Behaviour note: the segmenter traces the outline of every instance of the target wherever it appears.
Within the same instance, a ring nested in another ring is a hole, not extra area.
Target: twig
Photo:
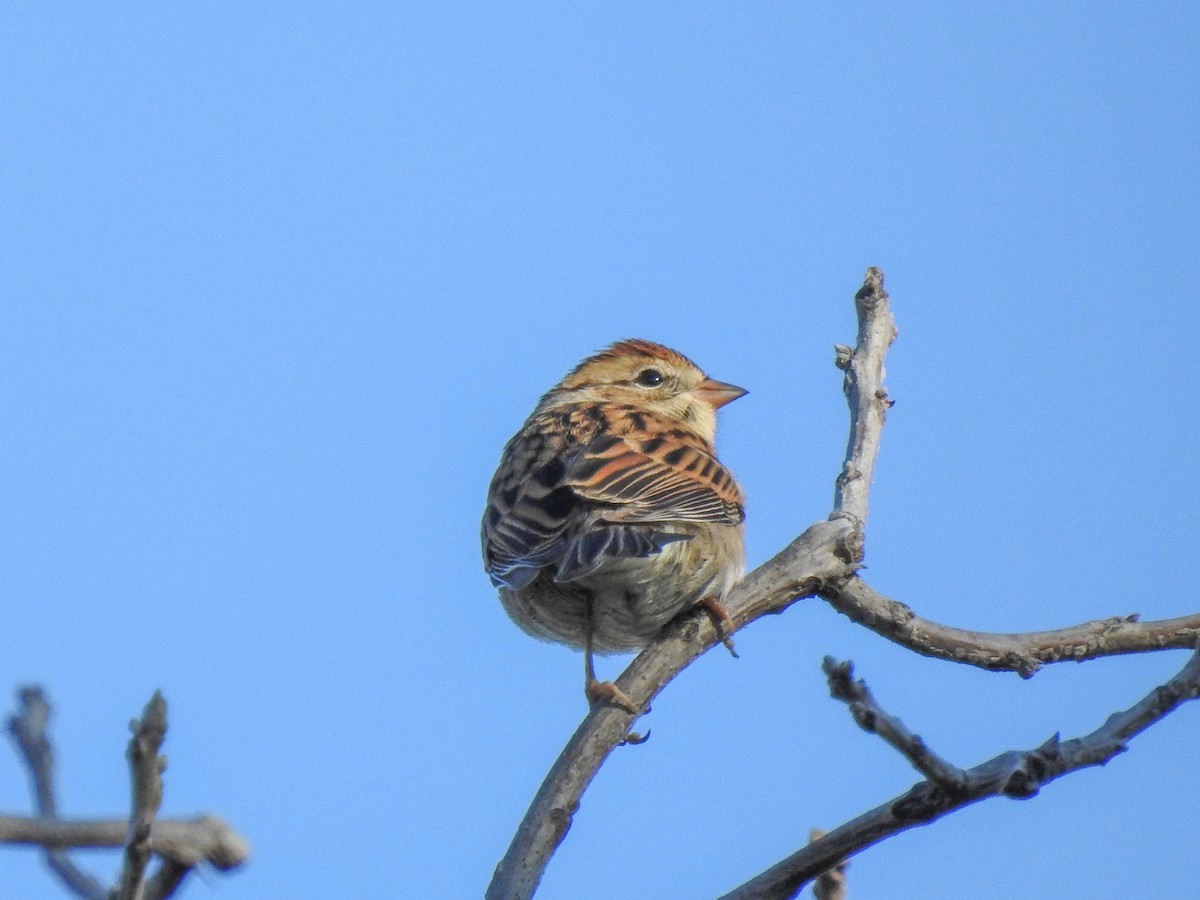
[[[922,781],[902,795],[831,831],[724,896],[723,900],[778,900],[793,897],[808,883],[835,864],[900,831],[929,823],[952,811],[990,797],[1003,796],[1022,799],[1034,796],[1043,786],[1068,773],[1091,766],[1102,765],[1126,749],[1126,742],[1185,702],[1200,696],[1200,649],[1174,678],[1153,690],[1127,710],[1114,714],[1099,728],[1085,736],[1063,742],[1055,735],[1038,748],[1022,751],[1009,751],[966,771],[960,788],[952,790],[932,780]]]
[[[877,734],[898,751],[926,778],[952,793],[962,790],[965,777],[964,771],[943,759],[927,747],[922,739],[907,728],[901,720],[888,714],[876,701],[864,681],[853,679],[853,664],[848,661],[840,663],[828,656],[823,660],[823,670],[827,677],[832,696],[848,705],[857,724],[866,731]]]
[[[32,776],[35,802],[39,812],[44,816],[53,818],[56,814],[56,804],[54,790],[54,761],[52,748],[46,735],[50,714],[50,707],[41,689],[35,686],[25,686],[18,691],[19,709],[9,720],[9,730],[26,760]]]
[[[245,862],[249,855],[248,845],[226,822],[214,816],[203,816],[195,819],[158,819],[153,823],[150,839],[151,849],[158,855],[188,866],[206,863],[221,871],[230,871]],[[119,848],[126,845],[128,834],[128,820],[54,819],[7,816],[0,816],[0,844],[22,845],[56,848]]]
[[[250,855],[247,843],[221,819],[209,815],[192,820],[152,820],[147,836],[131,820],[62,820],[57,817],[53,777],[53,751],[46,731],[51,710],[40,687],[25,687],[19,693],[19,710],[10,718],[9,727],[31,771],[38,817],[0,816],[0,843],[36,846],[45,850],[48,864],[72,893],[87,900],[108,900],[110,893],[98,880],[72,864],[66,848],[128,847],[131,835],[137,834],[143,851],[156,853],[162,861],[156,873],[146,881],[143,893],[146,900],[161,900],[174,894],[191,869],[203,861],[225,872],[242,865]],[[137,751],[139,759],[133,778],[154,778],[153,773],[144,770],[157,759],[157,748],[151,753],[148,746]],[[153,699],[142,722],[151,728],[143,737],[154,736]],[[153,786],[134,787],[135,796],[148,800]],[[135,734],[130,747],[131,755],[139,735]]]
[[[837,506],[830,521],[815,523],[779,554],[747,576],[723,603],[738,628],[764,615],[781,611],[804,596],[812,596],[820,586],[847,578],[861,557],[861,529],[866,517],[866,499],[887,397],[882,393],[883,359],[895,334],[880,271],[872,267],[856,300],[859,340],[856,349],[838,363],[848,372],[845,386],[850,403],[852,436],[838,489]],[[569,829],[581,797],[610,752],[626,738],[631,722],[630,714],[611,707],[595,708],[582,722],[547,775],[498,867],[486,895],[491,900],[522,900],[532,896],[549,860]],[[722,638],[708,615],[690,615],[669,625],[660,638],[635,658],[616,683],[619,689],[643,708],[690,663]]]
[[[1056,630],[1013,634],[976,632],[943,625],[917,616],[912,609],[877,592],[855,574],[823,584],[816,590],[823,599],[854,621],[903,646],[920,654],[997,671],[1014,671],[1028,679],[1044,665],[1063,661],[1082,661],[1104,656],[1194,647],[1200,635],[1200,613],[1167,620],[1140,622],[1137,615],[1111,617]]]
[[[155,874],[146,881],[145,894],[147,900],[163,900],[174,895],[192,870],[192,866],[187,866],[168,858],[163,858]]]
[[[45,819],[53,821],[57,815],[54,782],[54,760],[52,747],[46,734],[50,715],[50,707],[41,688],[27,685],[18,691],[19,709],[9,720],[9,729],[28,765],[32,778],[36,809]],[[105,900],[109,894],[100,882],[75,865],[61,846],[46,846],[46,863],[69,891],[86,900]]]
[[[156,691],[146,706],[141,719],[131,723],[132,734],[127,753],[131,774],[132,807],[122,870],[118,886],[114,894],[114,900],[145,900],[145,875],[152,853],[150,837],[153,823],[161,805],[163,785],[161,776],[167,761],[158,754],[167,730],[166,703],[160,691]]]
[[[884,275],[877,267],[870,267],[866,274],[864,284],[855,297],[858,325],[857,341],[854,350],[842,344],[836,347],[836,363],[845,373],[843,388],[850,411],[850,432],[843,468],[836,481],[833,517],[851,517],[860,532],[865,527],[869,506],[868,499],[887,409],[892,405],[883,382],[885,377],[884,358],[898,334],[890,308],[890,299],[883,287]]]

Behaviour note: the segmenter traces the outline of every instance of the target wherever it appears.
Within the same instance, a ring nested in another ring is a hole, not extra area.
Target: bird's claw
[[[706,598],[700,601],[699,605],[708,612],[718,633],[721,642],[733,658],[740,658],[733,645],[732,635],[736,627],[730,615],[721,602],[712,598]]]
[[[650,712],[650,707],[641,708],[612,682],[594,680],[587,683],[585,693],[592,709],[605,705],[615,706],[635,716],[640,716]],[[644,735],[634,731],[627,731],[619,745],[640,745],[649,739],[650,733],[648,729]]]
[[[640,707],[626,694],[611,681],[590,681],[584,689],[591,708],[604,704],[614,705],[634,715],[639,715],[650,710],[644,710]]]
[[[631,731],[626,733],[625,737],[620,741],[620,746],[631,745],[639,745],[645,743],[649,738],[652,730],[648,729],[644,735]]]

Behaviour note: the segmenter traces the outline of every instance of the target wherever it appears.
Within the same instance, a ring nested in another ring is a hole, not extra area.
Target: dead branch
[[[723,602],[736,629],[771,613],[781,612],[800,599],[817,595],[859,624],[922,654],[985,668],[1016,671],[1027,678],[1047,663],[1196,645],[1200,632],[1200,615],[1140,624],[1135,616],[1102,620],[1053,631],[1022,634],[988,634],[961,630],[919,618],[911,609],[874,591],[857,574],[862,558],[870,488],[886,413],[891,404],[884,383],[884,358],[897,333],[880,270],[871,268],[854,300],[859,324],[856,347],[837,346],[835,364],[844,371],[844,387],[851,418],[846,458],[836,481],[834,507],[828,520],[811,525],[784,550],[749,574]],[[583,720],[547,775],[496,870],[486,895],[491,900],[523,900],[532,896],[553,853],[566,835],[583,794],[611,751],[624,742],[635,716],[615,707],[597,707]],[[615,684],[645,711],[654,697],[690,663],[722,639],[709,615],[684,615],[666,627],[659,639],[637,656]],[[944,779],[943,792],[958,776],[953,768],[930,755],[922,760],[933,785]],[[825,855],[810,879],[850,854],[845,852]],[[836,832],[810,846],[834,846]],[[904,736],[898,731],[891,735],[903,746]]]
[[[832,868],[820,874],[813,883],[813,893],[816,900],[845,900],[846,892],[846,874],[849,863],[843,860]],[[826,833],[820,829],[814,829],[810,834],[810,843],[824,837]]]
[[[203,863],[222,871],[230,871],[244,863],[250,854],[247,844],[226,822],[214,816],[203,816],[193,819],[156,819],[151,829],[150,846],[155,854],[190,868]],[[128,819],[57,819],[11,816],[0,816],[0,844],[60,849],[122,848],[127,842]]]
[[[865,682],[853,679],[851,662],[839,663],[827,656],[823,663],[832,696],[847,704],[857,724],[868,732],[877,734],[908,759],[915,769],[929,780],[952,793],[961,791],[966,779],[963,770],[943,759],[927,747],[922,739],[907,728],[901,720],[888,714],[878,705]]]
[[[132,779],[133,813],[125,820],[65,820],[58,818],[55,796],[53,751],[47,732],[51,709],[40,687],[24,687],[19,693],[19,710],[10,718],[9,727],[30,771],[38,817],[0,816],[0,844],[28,845],[45,849],[47,863],[70,893],[88,900],[108,900],[112,897],[160,900],[173,894],[196,865],[206,862],[225,872],[240,866],[250,855],[247,843],[222,820],[208,815],[192,820],[155,820],[161,797],[161,772],[165,762],[157,755],[166,729],[166,705],[157,691],[140,720],[134,722],[129,752]],[[119,888],[109,891],[97,879],[77,867],[69,857],[68,848],[125,847],[127,851]],[[161,862],[153,877],[144,877],[151,853],[159,855]]]
[[[1063,742],[1056,734],[1036,749],[1008,751],[966,771],[944,764],[955,777],[923,780],[902,795],[837,828],[725,895],[721,900],[776,900],[793,897],[812,879],[865,848],[899,832],[931,822],[955,810],[991,797],[1030,798],[1049,783],[1071,772],[1105,763],[1126,749],[1128,741],[1185,702],[1200,696],[1200,649],[1176,676],[1124,711],[1113,714],[1102,726],[1085,736]],[[887,740],[919,768],[927,752],[921,740],[879,706],[863,683],[852,681],[850,664],[825,663],[833,697],[847,701],[858,724],[884,736],[876,726],[883,721],[893,723],[900,738]]]
[[[145,874],[152,854],[150,840],[152,825],[161,805],[163,788],[161,776],[167,762],[158,752],[165,737],[167,726],[165,701],[160,692],[156,691],[144,710],[142,718],[131,723],[132,734],[127,753],[131,772],[132,808],[122,870],[114,900],[145,900]]]
[[[910,607],[886,597],[854,575],[823,585],[819,590],[821,597],[852,620],[917,653],[997,671],[1014,671],[1028,679],[1046,664],[1068,661],[1082,661],[1105,656],[1194,647],[1200,635],[1200,613],[1167,620],[1141,622],[1137,614],[1110,617],[1056,630],[1010,634],[969,631],[940,624],[917,616]]]

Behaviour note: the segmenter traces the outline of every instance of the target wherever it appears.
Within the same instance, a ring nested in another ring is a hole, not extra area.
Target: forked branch
[[[133,797],[131,817],[123,820],[65,820],[58,818],[55,796],[53,752],[47,730],[51,709],[40,688],[26,687],[19,692],[20,706],[8,726],[30,770],[38,817],[0,816],[0,844],[28,845],[44,848],[48,864],[68,891],[87,900],[107,900],[111,898],[153,900],[172,896],[195,866],[205,862],[224,872],[236,868],[247,859],[250,851],[245,841],[224,822],[210,815],[193,820],[165,820],[155,818],[161,801],[161,772],[166,762],[157,754],[166,730],[166,705],[157,691],[140,719],[132,723],[133,733],[129,749]],[[69,859],[68,848],[127,848],[120,884],[111,891]],[[155,873],[146,878],[146,868],[152,854],[162,859]]]
[[[827,659],[825,665],[832,695],[848,703],[856,721],[867,730],[877,733],[905,756],[916,769],[931,775],[903,794],[820,837],[728,894],[721,900],[781,900],[793,897],[809,882],[861,850],[899,832],[931,822],[955,810],[991,797],[1029,798],[1056,778],[1087,767],[1103,765],[1125,750],[1128,741],[1185,702],[1200,696],[1200,649],[1176,676],[1124,711],[1113,714],[1101,727],[1083,737],[1062,741],[1057,734],[1038,747],[1022,751],[1008,751],[970,769],[961,770],[933,755],[919,738],[879,705],[863,683],[852,680],[850,663],[839,664]],[[928,765],[930,758],[939,760],[935,766]]]
[[[1019,634],[987,634],[956,629],[920,618],[908,607],[876,592],[856,574],[862,559],[870,489],[886,414],[891,404],[884,383],[886,354],[897,333],[880,270],[871,268],[855,298],[858,326],[856,347],[837,346],[836,364],[842,369],[851,425],[846,456],[836,482],[834,508],[828,520],[813,524],[780,553],[753,571],[724,600],[736,629],[809,596],[819,596],[854,621],[918,653],[995,670],[1011,670],[1028,677],[1048,663],[1195,645],[1200,634],[1200,615],[1143,624],[1135,616],[1117,617],[1054,631]],[[523,900],[533,894],[552,855],[567,834],[581,798],[605,759],[627,737],[634,715],[614,707],[597,707],[583,720],[544,780],[497,869],[487,892],[488,900]],[[617,682],[618,688],[644,710],[666,685],[721,638],[709,616],[693,614],[673,621],[656,641],[636,657]],[[870,828],[881,828],[876,811],[859,818],[868,823],[867,841],[848,850],[844,834],[858,819],[798,852],[820,855],[820,861],[802,871],[808,880],[872,841]],[[997,758],[1018,767],[1005,773],[1007,791],[1021,779],[1013,773],[1035,760],[1049,765],[1054,777],[1083,764],[1085,749],[1063,756],[1062,745]],[[938,791],[955,795],[960,772],[934,756],[924,756],[921,770]],[[901,801],[880,809],[932,810],[920,785]],[[961,774],[974,784],[1000,777],[1001,762],[993,761]],[[893,731],[894,746],[905,746],[903,732]],[[788,878],[801,877],[789,868]]]

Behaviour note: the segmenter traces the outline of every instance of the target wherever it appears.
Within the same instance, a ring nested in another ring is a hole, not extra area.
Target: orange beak
[[[747,391],[741,387],[707,378],[694,393],[700,399],[708,403],[715,409],[719,408],[745,395]]]

